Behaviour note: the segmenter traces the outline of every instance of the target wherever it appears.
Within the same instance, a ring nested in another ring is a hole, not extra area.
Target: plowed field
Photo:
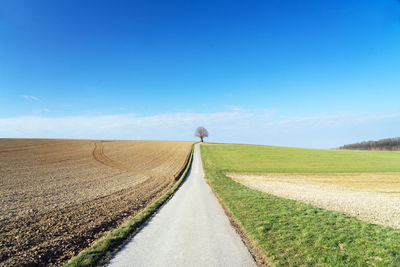
[[[191,150],[192,142],[142,141],[107,141],[85,140],[15,139],[0,139],[0,265],[60,265],[109,231],[121,224],[125,219],[138,213],[147,205],[171,187],[186,164]]]

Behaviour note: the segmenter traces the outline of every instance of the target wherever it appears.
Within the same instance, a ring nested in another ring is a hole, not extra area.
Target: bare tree
[[[202,143],[203,141],[204,137],[208,137],[208,133],[207,129],[206,129],[203,127],[198,127],[195,132],[195,136],[200,138],[201,140]]]

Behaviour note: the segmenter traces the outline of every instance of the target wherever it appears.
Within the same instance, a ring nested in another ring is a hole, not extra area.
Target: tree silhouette
[[[398,138],[389,138],[383,139],[376,141],[367,141],[346,145],[340,147],[340,149],[359,150],[400,150],[400,137],[396,137]]]
[[[195,132],[195,136],[200,138],[201,142],[203,142],[204,137],[208,137],[208,133],[207,129],[204,129],[206,128],[200,126],[200,127],[197,128]]]

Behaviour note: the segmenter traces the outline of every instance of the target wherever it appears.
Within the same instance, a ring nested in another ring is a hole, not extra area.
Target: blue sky
[[[290,1],[42,1],[6,0],[0,2],[0,137],[26,137],[193,140],[194,127],[204,125],[210,132],[210,141],[327,148],[358,141],[400,136],[400,2],[394,0]]]

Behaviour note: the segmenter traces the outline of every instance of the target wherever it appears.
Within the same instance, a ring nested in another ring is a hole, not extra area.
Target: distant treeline
[[[400,137],[396,137],[398,138],[389,138],[383,139],[376,141],[366,141],[342,146],[338,149],[362,150],[400,150]]]

